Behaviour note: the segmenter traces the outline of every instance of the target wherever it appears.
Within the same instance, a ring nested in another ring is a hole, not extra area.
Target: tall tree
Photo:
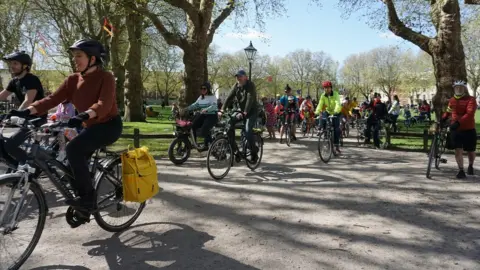
[[[306,82],[310,80],[311,75],[313,72],[313,64],[312,53],[307,50],[296,50],[296,51],[289,53],[285,58],[286,69],[288,70],[287,76],[294,84],[296,86],[301,89],[305,93]]]
[[[396,47],[381,47],[374,49],[370,52],[371,56],[374,77],[373,77],[376,83],[387,97],[391,100],[393,93],[398,90],[401,82],[401,78],[403,61],[402,52]]]
[[[257,0],[251,1],[229,0],[152,0],[148,1],[141,1],[141,3],[149,2],[149,5],[143,5],[138,1],[118,1],[128,7],[144,15],[150,19],[168,44],[180,47],[183,51],[183,60],[185,67],[185,80],[186,92],[184,96],[186,102],[192,102],[196,97],[197,90],[204,81],[208,80],[207,55],[207,51],[217,30],[226,19],[235,11],[235,15],[241,19],[248,11],[253,10],[256,14],[257,22],[261,23],[265,15],[272,14],[276,14],[283,11],[283,4],[284,0]],[[173,17],[166,17],[155,12],[155,7],[167,5],[170,9],[181,10],[185,16],[184,24],[181,24],[182,29],[169,27],[169,19]]]
[[[378,0],[344,0],[339,2],[350,12],[364,8],[372,12],[368,15],[373,15],[371,21],[377,22],[381,25],[387,25],[389,30],[396,35],[414,44],[427,53],[432,57],[436,81],[437,93],[434,98],[433,102],[435,108],[441,108],[453,94],[452,82],[455,80],[466,80],[467,76],[463,46],[461,38],[461,12],[460,5],[458,0],[434,0],[430,1],[414,0],[402,1],[386,0],[382,0],[383,6],[379,9],[371,8],[377,6]],[[384,18],[386,14],[387,22],[379,22],[379,18]],[[462,15],[467,16],[466,11]]]

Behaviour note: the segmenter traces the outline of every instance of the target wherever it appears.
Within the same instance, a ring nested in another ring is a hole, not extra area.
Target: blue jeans
[[[339,145],[340,133],[340,116],[335,117],[337,118],[331,118],[334,129],[334,143],[335,145]],[[322,113],[322,128],[325,129],[327,129],[326,128],[328,117],[331,115],[326,111]]]

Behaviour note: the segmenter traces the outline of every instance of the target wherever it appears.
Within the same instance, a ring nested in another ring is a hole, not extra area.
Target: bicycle
[[[326,121],[327,121],[326,128],[320,135],[319,137],[318,144],[318,149],[319,155],[321,159],[324,163],[328,163],[333,155],[337,156],[337,154],[334,150],[334,132],[335,132],[333,123],[333,119],[338,117],[336,116],[328,116],[328,118],[324,118],[321,120]],[[327,152],[325,153],[321,150],[325,149]]]
[[[169,159],[172,163],[176,165],[180,165],[184,163],[189,159],[192,149],[196,149],[199,153],[207,151],[204,143],[199,143],[194,135],[192,128],[193,121],[186,121],[177,119],[174,125],[175,129],[174,133],[175,139],[171,143],[168,149],[168,155]],[[197,112],[193,117],[193,120],[201,115]],[[214,127],[212,130],[212,136],[214,135],[215,129]]]
[[[263,153],[263,140],[258,129],[253,129],[253,139],[258,150],[258,156],[256,162],[252,161],[251,149],[246,138],[244,128],[242,128],[240,139],[240,148],[235,139],[235,131],[236,127],[235,125],[238,121],[236,115],[241,112],[236,111],[232,113],[223,116],[227,119],[219,125],[223,126],[223,131],[222,135],[216,137],[209,149],[207,156],[207,168],[211,177],[216,180],[220,180],[226,177],[233,165],[234,157],[236,162],[240,163],[242,159],[246,161],[248,168],[253,171],[258,167],[262,159]],[[225,162],[227,166],[223,173],[217,174],[214,171],[214,166],[213,162],[216,160]]]
[[[65,199],[74,199],[78,196],[71,186],[72,172],[65,164],[57,160],[55,152],[43,147],[40,143],[43,135],[38,132],[41,127],[38,119],[24,119],[23,123],[17,125],[22,128],[27,128],[31,130],[33,141],[27,152],[28,158],[26,163],[18,166],[15,172],[8,173],[0,176],[0,243],[0,269],[19,269],[32,253],[38,242],[44,229],[48,208],[45,194],[37,180],[42,173],[46,176]],[[91,214],[101,228],[110,232],[119,232],[129,227],[139,217],[145,206],[145,202],[133,204],[140,204],[136,210],[130,205],[126,206],[123,200],[123,189],[121,177],[121,159],[117,153],[110,152],[105,149],[98,149],[91,159],[91,174],[98,208],[94,210],[76,209],[69,207],[66,213],[67,223],[73,228],[90,221]],[[30,224],[35,228],[30,241],[13,241],[6,243],[7,238],[12,239],[15,233],[27,227]],[[6,162],[12,162],[12,158],[6,154],[3,146],[8,139],[3,137],[3,126],[0,130],[0,150],[2,160]],[[35,208],[27,206],[23,215],[19,213],[24,207],[24,203],[33,201],[38,204],[38,215],[33,214]],[[120,218],[126,217],[124,223],[114,224],[106,219],[116,215]],[[113,188],[108,192],[103,192],[103,184],[109,184]],[[63,123],[48,128],[59,130],[67,125]],[[113,208],[112,212],[105,213],[109,207]],[[16,256],[12,255],[17,250],[20,254]],[[105,158],[100,157],[101,152],[105,153]],[[12,247],[26,243],[21,247]]]
[[[435,124],[435,130],[434,135],[428,156],[428,161],[426,175],[427,178],[431,179],[431,171],[432,163],[435,162],[435,167],[438,171],[441,163],[445,164],[448,161],[444,158],[442,158],[446,148],[446,142],[448,130],[446,125],[443,125],[439,120]]]
[[[283,128],[283,134],[280,135],[281,138],[284,134],[287,146],[290,146],[292,137],[292,128],[294,128],[294,122],[295,116],[296,114],[294,110],[292,110],[290,109],[285,111],[285,119],[282,124]]]

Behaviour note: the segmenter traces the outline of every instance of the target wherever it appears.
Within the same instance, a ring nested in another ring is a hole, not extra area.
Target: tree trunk
[[[445,43],[440,39],[438,39],[438,43],[442,45],[433,46],[432,51],[432,58],[434,69],[434,73],[436,80],[436,85],[437,91],[433,98],[432,102],[437,117],[439,117],[446,107],[449,99],[453,96],[453,89],[452,85],[455,80],[462,80],[466,82],[467,78],[465,60],[465,55],[463,50],[463,46],[460,39],[455,43],[451,44]],[[458,29],[459,33],[460,29]]]
[[[135,12],[131,12],[127,15],[126,22],[128,35],[129,47],[128,46],[127,60],[125,66],[126,73],[125,92],[125,110],[124,121],[135,122],[141,122],[145,121],[145,118],[142,107],[143,103],[142,96],[143,98],[143,85],[141,72],[142,68],[142,61],[141,48],[142,44],[141,39],[143,28],[143,20],[141,15]]]
[[[110,46],[110,55],[112,70],[116,78],[116,100],[118,108],[122,109],[124,108],[125,92],[125,68],[120,57],[120,41],[121,29],[124,27],[118,28],[117,27],[114,35],[111,39]],[[116,25],[120,25],[121,21],[118,17],[111,21]]]
[[[182,94],[180,98],[180,105],[183,107],[194,102],[198,98],[200,86],[207,80],[207,72],[209,72],[205,69],[206,63],[206,48],[208,45],[204,44],[204,46],[189,46],[188,48],[184,48],[184,53],[183,60],[185,67],[185,71],[186,75],[184,78],[185,90]]]

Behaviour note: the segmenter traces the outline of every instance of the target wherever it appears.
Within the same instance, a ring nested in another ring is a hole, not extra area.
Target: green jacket
[[[327,96],[326,93],[322,94],[318,105],[315,112],[318,115],[322,113],[323,111],[327,111],[330,115],[337,114],[341,112],[342,107],[339,94],[338,92],[333,90],[332,95]]]
[[[254,83],[248,80],[246,84],[242,86],[237,83],[233,86],[231,91],[227,97],[221,109],[224,110],[234,103],[235,99],[237,101],[240,108],[237,108],[247,113],[248,117],[253,114],[256,114],[257,110],[257,104],[258,106],[256,88]]]

